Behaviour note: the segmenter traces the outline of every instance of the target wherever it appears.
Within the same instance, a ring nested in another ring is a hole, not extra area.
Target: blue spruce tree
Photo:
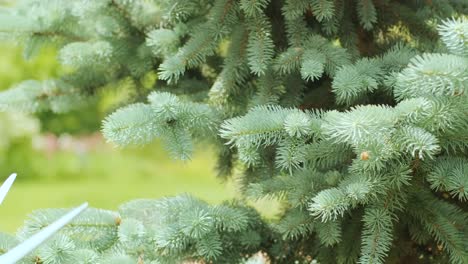
[[[217,169],[221,178],[238,177],[244,199],[213,206],[187,195],[157,200],[136,200],[122,205],[117,212],[94,209],[87,210],[50,240],[24,259],[22,263],[58,264],[63,263],[139,264],[146,263],[254,263],[252,256],[261,252],[268,263],[450,263],[459,264],[468,263],[468,3],[462,0],[403,1],[393,0],[24,0],[9,8],[0,9],[0,37],[14,39],[23,45],[26,59],[40,52],[43,45],[53,43],[59,50],[58,60],[72,70],[56,79],[42,81],[28,80],[0,93],[0,110],[38,112],[43,111],[64,112],[82,107],[99,93],[124,86],[135,91],[133,101],[108,116],[103,122],[102,132],[109,141],[121,146],[146,144],[157,138],[162,139],[170,156],[189,161],[196,141],[216,146],[218,158]],[[47,209],[34,212],[16,237],[0,234],[0,253],[5,252],[63,215],[67,210]],[[276,220],[265,220],[245,202],[270,196],[281,201],[281,212]]]

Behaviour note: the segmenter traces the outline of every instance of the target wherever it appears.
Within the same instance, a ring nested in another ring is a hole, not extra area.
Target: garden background
[[[122,202],[137,198],[154,198],[187,192],[213,203],[234,196],[233,184],[225,184],[216,178],[214,172],[214,157],[209,149],[199,148],[192,161],[187,162],[175,161],[168,157],[161,145],[157,142],[149,146],[130,149],[119,149],[104,141],[99,132],[102,118],[117,107],[120,101],[125,100],[125,93],[100,96],[88,110],[60,115],[49,113],[28,117],[13,113],[0,115],[0,181],[4,180],[11,172],[18,172],[18,179],[0,210],[0,230],[13,233],[33,210],[41,208],[73,207],[86,200],[94,207],[109,209],[115,209]],[[65,70],[58,65],[55,50],[51,47],[41,50],[40,54],[29,61],[24,60],[21,48],[13,43],[1,42],[0,47],[0,89],[6,89],[13,84],[26,79],[46,79],[56,75]]]

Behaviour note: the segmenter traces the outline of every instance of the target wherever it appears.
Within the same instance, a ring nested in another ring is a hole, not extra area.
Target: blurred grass
[[[214,159],[210,151],[203,151],[196,153],[192,161],[185,163],[171,160],[157,142],[142,149],[131,149],[121,150],[108,147],[101,148],[84,156],[77,156],[70,153],[59,152],[52,158],[38,157],[38,162],[42,162],[44,171],[50,173],[50,177],[17,182],[0,208],[0,231],[13,232],[22,225],[23,221],[29,213],[36,209],[43,208],[56,208],[76,206],[84,201],[88,201],[90,206],[114,210],[122,203],[131,199],[144,198],[154,198],[188,192],[208,202],[216,203],[234,196],[234,189],[232,185],[225,185],[215,178],[212,168]],[[67,166],[75,167],[75,171],[79,172],[79,178],[62,175],[60,179],[54,174],[64,161],[68,162]]]
[[[62,72],[56,59],[56,53],[54,47],[46,47],[42,48],[39,55],[28,61],[25,60],[22,54],[22,51],[20,47],[11,42],[0,43],[0,90],[3,90],[16,83],[28,79],[35,79],[42,80],[57,76]]]

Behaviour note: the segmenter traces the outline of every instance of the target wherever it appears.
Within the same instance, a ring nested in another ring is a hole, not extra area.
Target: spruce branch
[[[73,87],[68,83],[61,80],[48,80],[40,82],[40,81],[29,80],[21,83],[8,90],[4,91],[0,93],[0,108],[4,111],[17,111],[29,113],[41,112],[49,109],[57,113],[66,112],[83,106],[86,102],[86,96],[82,94],[80,90]]]
[[[298,18],[302,16],[310,6],[310,1],[308,0],[286,0],[285,3],[282,8],[282,12],[284,17],[288,20],[293,20]],[[320,4],[317,0],[316,3]]]
[[[396,98],[400,100],[410,98],[425,96],[440,96],[445,95],[452,96],[465,93],[468,77],[468,62],[465,58],[453,55],[443,54],[424,54],[411,59],[409,66],[398,74],[394,91]]]
[[[383,72],[379,61],[375,59],[361,59],[353,65],[346,65],[340,68],[339,69],[333,81],[332,86],[333,91],[336,95],[337,103],[341,104],[350,105],[355,103],[365,95],[377,89],[380,82],[383,76]]]
[[[368,137],[371,137],[391,130],[395,121],[395,117],[390,108],[383,106],[367,105],[365,106],[361,106],[353,107],[350,111],[341,113],[342,112],[332,111],[326,113],[323,118],[324,122],[322,125],[323,132],[326,137],[339,143],[344,143],[357,144]]]
[[[159,67],[159,74],[161,79],[171,82],[177,82],[180,77],[185,73],[186,69],[198,66],[206,61],[207,56],[210,56],[214,54],[219,41],[232,30],[231,26],[239,20],[235,11],[237,7],[237,3],[232,0],[216,0],[210,12],[208,21],[198,27],[197,32],[201,32],[201,34],[193,34],[185,45],[179,49],[177,53],[172,57],[166,59]]]
[[[461,56],[468,56],[468,19],[465,17],[461,17],[457,19],[454,18],[443,21],[438,27],[438,31],[441,38],[444,43],[450,51],[453,54]]]
[[[123,4],[120,3],[121,0],[110,0],[109,4],[117,10],[117,12],[125,18],[130,26],[141,36],[145,36],[145,34],[144,30],[138,27],[133,20],[133,17]]]
[[[308,80],[312,80],[319,79],[323,73],[326,60],[326,57],[317,50],[313,49],[310,49],[305,51],[303,56],[302,59],[301,69],[300,70],[302,78],[307,81]]]
[[[358,263],[384,263],[384,260],[388,253],[392,244],[393,237],[392,234],[393,225],[392,221],[392,217],[390,213],[384,209],[376,208],[370,208],[365,210],[363,218],[364,225],[363,229],[362,240],[361,256]]]
[[[335,220],[339,217],[343,216],[344,212],[347,211],[350,206],[348,198],[343,190],[336,188],[330,188],[322,191],[315,196],[310,204],[308,209],[314,217],[320,218],[321,222],[326,222],[331,220]]]
[[[151,200],[128,201],[115,212],[90,209],[27,258],[27,263],[130,263],[257,263],[259,254],[272,263],[371,263],[404,262],[422,255],[438,263],[466,263],[466,226],[468,125],[466,33],[466,6],[459,1],[420,1],[416,4],[403,1],[344,0],[162,0],[48,1],[25,0],[12,7],[0,9],[0,39],[13,39],[25,45],[27,58],[51,43],[58,47],[58,61],[72,69],[65,75],[49,81],[28,81],[0,94],[0,110],[36,112],[50,110],[62,112],[77,108],[94,94],[100,95],[100,90],[137,91],[133,103],[110,114],[103,123],[103,133],[107,140],[121,146],[146,144],[159,137],[172,157],[189,160],[197,141],[214,143],[217,149],[219,173],[232,177],[239,183],[242,200],[213,205],[187,195]],[[65,210],[49,210],[34,212],[16,237],[0,234],[0,255],[64,215]],[[280,203],[276,220],[266,220],[243,198],[276,200]],[[425,247],[437,245],[430,253]],[[445,199],[438,200],[431,191]]]
[[[401,129],[397,134],[400,139],[402,143],[402,148],[406,151],[410,153],[413,157],[417,157],[423,160],[425,157],[432,158],[440,151],[439,143],[436,137],[429,133],[423,129],[415,127],[406,126]]]
[[[318,237],[322,244],[323,244],[330,247],[331,246],[335,245],[341,242],[341,223],[338,221],[329,221],[324,223],[322,222],[317,222],[315,228],[316,231],[318,235]]]
[[[242,85],[245,85],[249,74],[249,70],[247,64],[247,58],[246,58],[248,38],[248,32],[241,26],[240,26],[233,30],[232,38],[224,64],[223,70],[220,73],[216,79],[209,92],[210,102],[218,106],[226,107],[226,104],[231,96],[238,94],[241,89]]]
[[[123,146],[131,144],[143,144],[151,142],[159,133],[158,127],[155,121],[156,116],[150,106],[141,103],[137,104],[134,104],[118,110],[105,119],[102,130],[105,137],[110,141]]]
[[[422,224],[424,229],[439,243],[440,243],[448,254],[452,263],[463,263],[468,260],[468,256],[466,250],[464,250],[464,241],[466,241],[466,234],[460,228],[460,224],[463,228],[467,220],[467,214],[461,211],[457,207],[437,199],[425,190],[419,190],[419,193],[414,193],[415,203],[420,205],[416,206],[412,205],[408,211],[411,215],[413,217]],[[419,204],[421,201],[426,201],[423,203]]]
[[[310,3],[314,15],[319,22],[330,19],[334,15],[335,11],[335,5],[334,1],[328,0],[311,0]]]
[[[247,20],[249,32],[249,40],[247,49],[248,61],[251,72],[259,76],[263,75],[266,71],[273,58],[274,52],[274,45],[273,41],[271,37],[271,25],[266,16],[265,15],[261,15]]]
[[[375,6],[373,2],[373,0],[357,0],[357,12],[360,20],[360,24],[365,28],[363,29],[369,30],[373,29],[374,24],[377,22],[377,14]]]
[[[294,240],[312,233],[315,225],[312,217],[308,215],[304,212],[299,210],[292,210],[287,214],[281,219],[279,223],[275,225],[275,230],[276,228],[281,235],[286,239],[290,240]]]
[[[466,159],[461,157],[439,157],[436,161],[430,168],[430,172],[428,173],[427,180],[431,184],[431,188],[437,191],[448,191],[452,196],[457,198],[461,201],[465,201],[468,200],[468,163]]]
[[[280,138],[282,138],[284,134],[284,121],[289,113],[294,111],[291,109],[286,109],[276,106],[259,106],[252,109],[243,117],[238,117],[226,120],[221,126],[220,133],[221,137],[229,140],[228,144],[236,144],[237,146],[248,145],[258,146],[261,145],[271,145],[278,142]]]
[[[269,4],[270,0],[241,0],[240,3],[240,8],[243,10],[247,17],[255,17],[261,15],[268,4]]]

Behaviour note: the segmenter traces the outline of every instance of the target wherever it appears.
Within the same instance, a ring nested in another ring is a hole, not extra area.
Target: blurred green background
[[[204,146],[195,155],[192,161],[184,163],[170,159],[158,142],[144,148],[118,149],[104,142],[98,131],[103,117],[122,99],[120,95],[105,95],[85,110],[61,115],[46,113],[35,116],[26,116],[15,113],[0,113],[0,183],[12,172],[18,172],[18,179],[0,209],[0,231],[15,232],[23,223],[27,215],[35,209],[69,207],[88,201],[92,207],[116,209],[122,202],[138,198],[154,198],[188,192],[207,201],[215,203],[234,196],[234,187],[230,184],[222,184],[214,175],[214,158],[211,151]],[[29,79],[45,79],[53,77],[63,71],[57,63],[54,48],[43,48],[39,55],[28,61],[23,60],[22,49],[11,43],[3,42],[0,46],[0,89],[6,89],[18,82]]]

